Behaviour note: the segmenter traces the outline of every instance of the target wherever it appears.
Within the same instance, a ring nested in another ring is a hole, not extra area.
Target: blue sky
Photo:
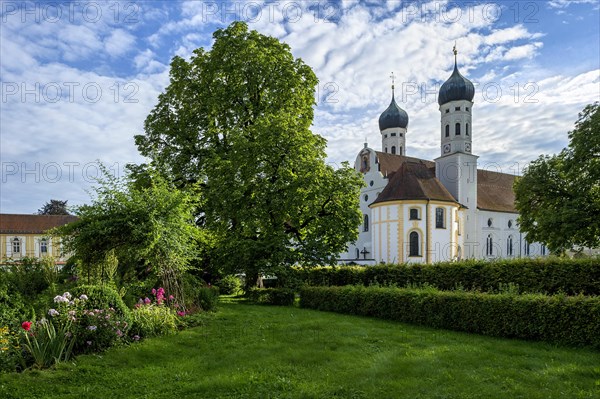
[[[189,57],[195,48],[212,46],[212,31],[242,19],[259,32],[276,37],[289,44],[294,54],[313,68],[320,81],[317,91],[313,131],[328,139],[328,162],[353,161],[366,138],[371,147],[380,150],[381,141],[376,120],[390,102],[390,72],[396,75],[396,98],[409,115],[406,155],[429,159],[439,156],[439,117],[436,90],[450,74],[453,64],[452,48],[456,40],[460,71],[477,85],[473,115],[473,152],[479,156],[480,168],[520,174],[527,163],[543,154],[557,153],[568,144],[567,132],[571,130],[579,112],[585,105],[600,99],[600,13],[597,0],[492,1],[240,1],[226,2],[126,1],[29,2],[1,1],[0,74],[1,91],[0,114],[0,213],[33,213],[52,198],[69,201],[70,206],[86,203],[99,161],[121,176],[127,163],[142,163],[132,137],[143,132],[143,121],[168,83],[169,62],[174,55]]]

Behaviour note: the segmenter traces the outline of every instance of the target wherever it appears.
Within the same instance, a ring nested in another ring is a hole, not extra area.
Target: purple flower
[[[59,296],[54,297],[54,302],[57,303],[68,303],[69,301],[69,299],[63,296],[57,295]]]
[[[140,340],[140,336],[138,335],[134,335],[133,338],[134,341],[138,341]]]
[[[116,334],[118,337],[122,337],[123,335],[123,334],[120,329],[118,329],[116,330]]]
[[[62,296],[68,300],[70,300],[72,297],[70,293],[68,292],[64,292]]]
[[[88,297],[84,294],[83,294],[78,298],[81,300],[88,300]]]
[[[144,300],[145,305],[146,304],[150,304],[151,302],[151,301],[147,296]]]
[[[50,309],[48,312],[49,315],[52,316],[58,316],[59,314],[59,312],[58,311],[54,309]]]

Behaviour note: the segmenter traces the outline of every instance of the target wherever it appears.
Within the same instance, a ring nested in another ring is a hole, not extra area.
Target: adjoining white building
[[[459,73],[456,61],[455,49],[455,66],[452,75],[441,87],[438,96],[440,115],[440,156],[433,161],[414,158],[406,156],[406,137],[409,118],[406,112],[395,102],[392,84],[392,102],[379,118],[379,126],[382,138],[382,151],[376,151],[365,144],[355,160],[355,169],[363,175],[366,185],[361,192],[360,208],[363,215],[363,225],[359,227],[359,237],[340,257],[340,263],[374,264],[379,263],[427,263],[463,259],[487,259],[544,256],[549,253],[543,244],[527,242],[525,234],[519,231],[513,191],[514,175],[476,169],[478,156],[472,154],[472,115],[474,91],[473,83]]]

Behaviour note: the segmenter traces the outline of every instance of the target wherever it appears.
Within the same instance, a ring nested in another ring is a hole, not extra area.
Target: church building
[[[407,113],[395,101],[393,83],[391,103],[378,119],[382,142],[382,151],[377,151],[365,145],[356,158],[355,169],[362,174],[366,185],[361,191],[360,208],[363,215],[363,223],[359,228],[359,237],[340,257],[340,263],[374,264],[379,263],[427,263],[465,259],[488,259],[545,256],[548,252],[543,244],[527,242],[526,234],[519,231],[513,188],[514,175],[477,169],[478,156],[472,153],[475,133],[472,129],[473,101],[475,91],[473,83],[459,73],[454,48],[455,66],[452,74],[439,90],[438,97],[440,116],[440,156],[433,160],[425,160],[406,156],[406,150],[409,118]]]

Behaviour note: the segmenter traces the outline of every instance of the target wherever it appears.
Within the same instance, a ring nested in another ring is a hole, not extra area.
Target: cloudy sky
[[[439,155],[439,118],[436,90],[450,74],[453,66],[452,47],[456,41],[460,71],[477,85],[473,115],[473,152],[480,156],[480,168],[520,174],[527,163],[542,154],[556,153],[567,145],[567,135],[585,104],[600,100],[600,12],[597,0],[504,1],[497,2],[461,1],[245,1],[227,2],[125,1],[29,2],[1,0],[0,65],[1,96],[0,109],[0,213],[33,213],[51,199],[68,200],[71,206],[90,201],[88,192],[98,171],[98,160],[118,175],[123,173],[125,164],[144,162],[134,144],[133,135],[143,133],[143,121],[168,83],[169,62],[174,55],[188,57],[196,47],[211,48],[213,31],[236,20],[246,21],[252,28],[288,43],[294,53],[314,69],[320,81],[317,91],[314,132],[328,139],[328,161],[337,164],[345,160],[353,161],[365,140],[378,151],[381,145],[377,122],[380,113],[388,106],[391,95],[390,72],[396,76],[396,98],[409,115],[406,154],[431,160]]]

